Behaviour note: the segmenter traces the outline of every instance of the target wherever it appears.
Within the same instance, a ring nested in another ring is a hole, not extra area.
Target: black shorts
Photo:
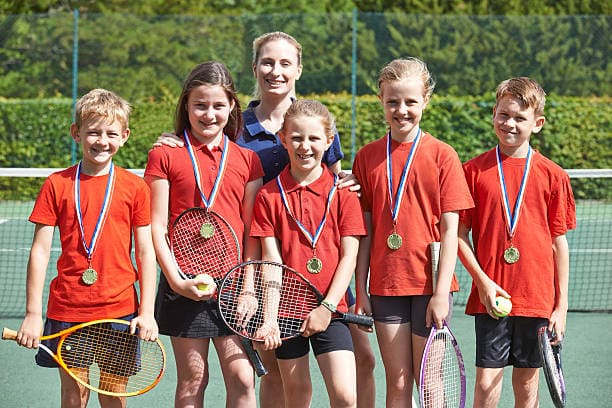
[[[278,359],[293,359],[301,357],[309,353],[310,349],[309,344],[312,344],[313,351],[316,356],[322,354],[340,350],[347,350],[353,352],[353,345],[351,335],[347,324],[339,320],[332,320],[326,330],[308,337],[297,336],[298,337],[283,341],[282,345],[274,351]]]
[[[516,316],[510,316],[497,320],[486,314],[476,314],[475,319],[476,345],[476,366],[486,368],[501,368],[509,365],[519,368],[536,368],[541,367],[541,358],[539,354],[537,334],[539,328],[548,325],[548,320],[544,318],[536,318]]]
[[[64,341],[61,353],[62,359],[69,368],[86,368],[97,362],[100,371],[122,376],[130,376],[136,374],[140,369],[140,363],[138,349],[139,345],[138,338],[128,334],[129,327],[122,324],[108,323],[109,328],[126,333],[126,338],[110,337],[101,342],[94,343],[91,336],[87,336],[87,328],[82,329],[82,334],[77,337],[69,337]],[[47,318],[44,327],[43,335],[53,334],[82,323],[79,322],[65,322]],[[46,351],[39,349],[35,357],[36,362],[39,366],[51,368],[60,367]],[[60,337],[41,341],[41,343],[48,348],[56,355]],[[134,318],[136,314],[131,314],[118,319],[129,321]],[[132,362],[125,362],[125,355],[135,356]],[[117,354],[117,358],[112,357]]]
[[[162,273],[160,280],[156,299],[155,316],[159,329],[160,334],[176,337],[189,338],[212,338],[234,334],[221,318],[218,310],[217,301],[213,300],[203,301],[195,301],[179,295],[171,290],[165,278]]]
[[[411,329],[414,334],[423,337],[428,337],[431,329],[426,327],[425,318],[428,304],[432,295],[404,296],[383,296],[371,295],[370,297],[374,321],[390,324],[396,324],[411,323]],[[449,325],[452,315],[452,309],[453,299],[452,294],[449,294],[449,312],[445,320]]]

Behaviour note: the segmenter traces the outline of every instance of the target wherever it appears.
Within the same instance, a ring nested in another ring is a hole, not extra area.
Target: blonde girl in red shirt
[[[281,342],[276,321],[265,322],[258,335],[265,338],[264,349],[275,349],[283,384],[285,407],[309,407],[311,402],[309,375],[309,348],[312,346],[329,394],[330,407],[356,407],[356,369],[351,336],[348,325],[340,321],[330,321],[332,309],[347,310],[346,293],[355,267],[359,238],[366,233],[357,194],[347,189],[337,189],[336,178],[320,160],[333,139],[333,117],[323,105],[315,101],[298,100],[288,108],[280,134],[282,143],[288,151],[290,163],[276,178],[265,184],[258,194],[250,234],[261,239],[262,259],[284,263],[308,275],[308,279],[324,294],[329,306],[320,306],[310,313],[303,326],[303,336]],[[314,257],[316,247],[316,257],[322,260],[319,270],[307,269],[307,263]]]
[[[432,323],[439,327],[450,317],[452,298],[449,293],[459,289],[453,273],[457,251],[458,211],[473,206],[458,156],[452,147],[438,140],[420,128],[420,121],[433,91],[434,83],[425,63],[415,58],[393,60],[382,69],[379,78],[379,96],[388,126],[387,135],[363,147],[356,155],[353,170],[362,187],[361,200],[369,235],[361,240],[356,273],[357,313],[373,314],[377,338],[386,374],[386,406],[410,406],[414,381],[418,379],[419,369],[425,343]],[[437,241],[441,242],[438,283],[433,291],[429,245]]]

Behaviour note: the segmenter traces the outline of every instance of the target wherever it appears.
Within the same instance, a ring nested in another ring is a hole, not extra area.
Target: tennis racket
[[[263,261],[249,261],[233,267],[224,278],[219,289],[219,308],[221,316],[229,327],[237,334],[251,340],[262,341],[256,334],[257,330],[264,324],[266,316],[270,319],[276,319],[280,330],[280,336],[282,340],[293,338],[301,335],[300,327],[310,312],[319,306],[324,299],[324,295],[307,279],[301,274],[290,267],[275,262]],[[373,323],[372,317],[336,311],[332,317],[350,323],[371,327]]]
[[[222,277],[235,265],[240,262],[240,247],[238,239],[229,223],[221,216],[214,211],[199,207],[194,207],[183,211],[174,221],[169,238],[169,243],[172,255],[180,276],[184,279],[192,279],[199,275],[204,274],[210,275],[218,285]]]
[[[119,397],[125,397],[143,394],[157,385],[165,371],[166,354],[163,346],[159,339],[154,341],[145,341],[139,338],[137,334],[130,334],[130,323],[124,320],[112,319],[103,319],[80,324],[54,334],[43,336],[39,340],[58,339],[57,352],[53,353],[49,348],[42,344],[38,346],[45,351],[76,381],[89,389],[102,394]],[[17,332],[4,327],[1,339],[16,341]]]
[[[421,408],[443,407],[448,408],[465,408],[466,392],[466,374],[462,355],[456,339],[445,322],[443,328],[432,327],[430,334],[426,343],[420,370],[419,395]]]
[[[237,237],[230,225],[225,219],[214,211],[199,207],[194,207],[184,211],[178,216],[173,225],[169,241],[171,252],[179,273],[183,279],[192,279],[201,274],[206,274],[212,277],[217,285],[225,274],[235,265],[239,263],[241,258],[239,242]],[[258,376],[268,374],[257,352],[248,340],[241,338],[246,352]]]
[[[542,360],[543,369],[548,388],[555,407],[562,408],[566,406],[566,390],[562,367],[561,356],[561,344],[557,345],[551,345],[550,340],[555,336],[545,327],[538,329],[538,339],[539,349]]]

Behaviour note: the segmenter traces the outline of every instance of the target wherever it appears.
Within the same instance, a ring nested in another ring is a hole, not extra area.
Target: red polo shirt
[[[330,206],[326,222],[316,247],[316,256],[323,262],[323,267],[319,274],[310,274],[306,268],[307,261],[314,256],[311,243],[302,232],[284,207],[276,180],[274,179],[264,185],[257,196],[251,230],[251,237],[274,237],[279,240],[283,263],[295,269],[306,276],[323,294],[327,293],[339,262],[341,251],[341,236],[366,236],[366,230],[357,194],[346,189],[337,189]],[[301,186],[294,181],[287,167],[281,172],[280,176],[291,210],[295,216],[313,236],[323,217],[329,193],[334,183],[334,177],[323,164],[324,169],[323,174],[318,179],[306,186]],[[347,311],[346,299],[343,298],[338,306],[341,311]]]
[[[194,207],[204,207],[196,182],[191,160],[186,147],[173,147],[161,146],[150,149],[145,175],[157,177],[168,180],[170,184],[169,211],[169,230],[174,221],[184,210]],[[263,177],[263,170],[259,159],[253,151],[240,147],[233,142],[229,142],[225,170],[217,196],[211,208],[229,222],[237,236],[240,243],[243,242],[244,225],[241,217],[243,210],[243,200],[247,183]],[[199,166],[202,189],[206,199],[210,201],[210,194],[220,165],[223,143],[210,149],[194,137],[189,138]]]

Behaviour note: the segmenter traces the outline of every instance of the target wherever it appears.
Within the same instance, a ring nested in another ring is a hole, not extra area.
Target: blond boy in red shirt
[[[493,112],[493,123],[498,142],[497,146],[464,164],[465,175],[476,206],[461,213],[459,231],[459,256],[474,280],[465,313],[475,316],[476,342],[476,381],[474,399],[474,407],[496,407],[499,401],[503,377],[503,367],[513,365],[513,387],[516,407],[538,407],[538,385],[540,361],[537,342],[537,329],[545,325],[556,333],[555,344],[564,337],[568,300],[569,253],[566,232],[576,226],[575,205],[568,175],[558,166],[530,146],[531,136],[541,130],[545,122],[544,112],[545,92],[533,79],[520,77],[501,82],[497,89],[496,102]],[[500,311],[494,303],[497,295],[512,299],[512,308],[509,317],[497,318]]]
[[[80,323],[103,318],[119,318],[131,321],[132,332],[138,328],[139,336],[146,340],[157,339],[158,330],[153,311],[154,305],[156,274],[155,257],[151,235],[150,198],[149,188],[141,178],[113,164],[112,159],[131,134],[127,123],[131,109],[128,103],[114,93],[101,89],[94,89],[82,97],[76,105],[75,123],[71,126],[72,138],[81,145],[83,158],[78,164],[49,176],[42,187],[29,220],[36,224],[28,265],[26,315],[17,335],[19,345],[31,348],[37,348],[42,327],[42,301],[45,278],[55,227],[59,229],[62,250],[57,263],[58,276],[51,281],[46,319],[43,335],[52,334]],[[62,406],[86,406],[90,392],[60,368]],[[125,399],[98,394],[101,407],[125,406]],[[36,356],[37,364],[46,367],[59,367],[42,349]],[[133,265],[131,257],[132,233],[134,237],[137,268]],[[43,341],[54,353],[57,347],[57,339]],[[140,286],[140,302],[134,284],[137,280]],[[87,379],[88,368],[84,367],[82,374]]]

